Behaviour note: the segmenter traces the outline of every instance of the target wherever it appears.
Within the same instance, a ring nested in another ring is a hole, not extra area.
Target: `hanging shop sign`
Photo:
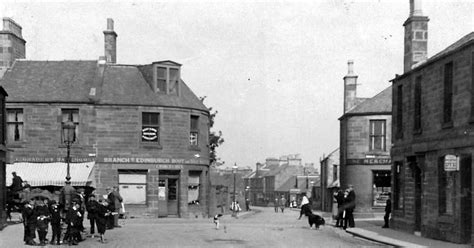
[[[145,141],[153,141],[157,140],[158,136],[158,130],[155,128],[150,127],[146,127],[142,129],[142,139]]]
[[[459,157],[455,155],[447,154],[449,155],[445,155],[444,160],[444,170],[447,171],[459,171]]]

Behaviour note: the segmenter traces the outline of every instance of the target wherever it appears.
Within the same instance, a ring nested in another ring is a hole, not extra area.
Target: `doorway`
[[[472,159],[470,154],[465,156],[461,156],[460,162],[461,198],[461,229],[462,231],[461,235],[461,239],[462,243],[471,243],[471,233],[472,227],[471,229],[472,215],[472,184],[471,179],[472,181],[472,174],[471,176],[472,170],[471,168],[472,164]]]
[[[179,195],[179,171],[159,171],[158,192],[158,211],[159,217],[179,217],[179,201],[178,203]]]

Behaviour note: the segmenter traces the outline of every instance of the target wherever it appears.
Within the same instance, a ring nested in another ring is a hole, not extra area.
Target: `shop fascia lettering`
[[[159,158],[140,158],[120,157],[107,157],[103,159],[103,162],[108,163],[133,163],[154,164],[161,163],[182,164],[206,164],[206,162],[202,159],[181,159]]]

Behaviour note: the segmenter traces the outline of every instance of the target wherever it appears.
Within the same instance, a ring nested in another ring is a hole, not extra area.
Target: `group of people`
[[[347,189],[345,191],[339,190],[334,194],[334,198],[336,199],[338,207],[338,213],[336,219],[336,227],[340,227],[344,229],[348,227],[352,228],[356,226],[355,225],[353,213],[356,206],[356,196],[352,185],[348,185]]]
[[[48,241],[46,237],[49,227],[51,224],[52,235],[49,243],[53,245],[59,245],[62,243],[66,243],[70,245],[75,245],[84,240],[81,234],[85,232],[83,222],[87,211],[87,218],[90,222],[90,236],[95,239],[95,231],[97,227],[100,242],[105,242],[105,230],[122,226],[118,225],[119,212],[123,200],[118,191],[118,187],[111,188],[107,188],[107,196],[99,197],[93,192],[86,198],[84,189],[77,190],[67,181],[65,186],[61,190],[61,194],[58,203],[54,200],[49,201],[47,198],[41,199],[30,199],[26,202],[22,211],[22,217],[24,225],[24,241],[26,245],[46,245]],[[39,243],[35,242],[35,231],[38,235]]]
[[[278,213],[281,209],[281,213],[283,213],[286,206],[286,200],[282,194],[280,198],[276,197],[274,201],[274,207],[275,213]]]

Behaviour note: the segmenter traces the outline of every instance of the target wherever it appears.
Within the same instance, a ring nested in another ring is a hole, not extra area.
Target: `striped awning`
[[[30,185],[34,187],[37,186],[64,186],[66,174],[67,174],[67,163],[62,162],[48,163],[41,163],[19,162],[20,163],[7,164],[6,169],[6,184],[7,186],[11,185],[12,181],[11,173],[14,172]],[[86,162],[82,163],[70,163],[71,186],[93,186],[92,172],[95,162]]]

